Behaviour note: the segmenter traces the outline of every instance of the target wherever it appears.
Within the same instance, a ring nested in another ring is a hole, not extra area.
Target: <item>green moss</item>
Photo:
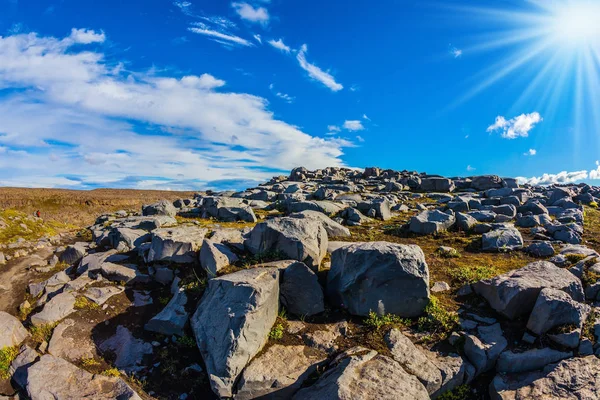
[[[187,336],[183,336],[177,339],[177,343],[182,346],[192,348],[197,346],[196,341],[195,339],[191,337],[186,335]]]
[[[102,375],[110,377],[120,377],[121,375],[118,369],[114,367],[113,367],[103,371],[101,374]]]
[[[371,310],[368,317],[364,321],[364,325],[378,331],[384,328],[395,326],[407,326],[413,322],[409,319],[402,318],[393,314],[385,314],[381,316]]]
[[[430,301],[424,311],[425,315],[419,318],[417,324],[419,330],[430,334],[441,339],[445,339],[455,328],[458,323],[458,316],[455,314],[446,310],[441,303],[435,296],[431,296]]]
[[[74,306],[74,308],[80,310],[96,310],[100,308],[100,306],[96,303],[83,296],[79,296],[78,298],[77,296]]]
[[[575,264],[584,259],[588,257],[587,256],[582,254],[566,254],[565,257],[570,264]]]
[[[467,400],[472,398],[471,389],[468,385],[462,385],[457,387],[451,391],[444,393],[436,398],[439,400]]]
[[[5,347],[0,350],[0,379],[5,379],[9,378],[9,369],[12,362],[15,359],[19,352],[18,348],[15,346],[13,347]]]
[[[284,328],[283,324],[279,323],[276,323],[272,328],[269,334],[269,338],[275,340],[280,340],[283,336],[284,332]]]
[[[478,266],[460,266],[449,270],[449,274],[453,281],[457,286],[462,286],[466,284],[471,284],[478,281],[491,278],[498,275],[498,271],[495,267],[491,266],[480,265]]]
[[[24,213],[10,209],[0,210],[0,218],[7,225],[0,230],[0,243],[11,243],[15,242],[20,238],[30,241],[38,239],[44,236],[52,236],[57,234],[57,230],[63,228],[62,224],[46,222],[40,219],[35,218]]]
[[[594,201],[593,201],[588,205],[593,208],[598,208],[598,203]]]
[[[53,324],[48,324],[37,326],[33,326],[30,331],[32,336],[33,341],[39,344],[45,341],[48,342],[50,341],[54,328],[59,324],[55,323]]]

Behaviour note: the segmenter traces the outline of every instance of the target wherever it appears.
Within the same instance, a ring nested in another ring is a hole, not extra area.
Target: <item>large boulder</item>
[[[489,326],[479,326],[477,329],[477,335],[466,334],[464,346],[464,352],[466,356],[475,368],[476,375],[486,372],[493,369],[500,355],[508,345],[507,341],[504,337],[500,324],[497,323]]]
[[[437,210],[427,210],[411,218],[409,228],[411,232],[419,234],[434,234],[445,231],[455,224],[456,219],[452,213],[448,213]]]
[[[495,175],[486,175],[484,176],[477,176],[472,178],[471,185],[472,188],[478,191],[486,191],[490,189],[497,189],[503,187],[503,180],[499,177]]]
[[[238,257],[224,245],[219,243],[215,243],[211,240],[205,238],[200,249],[199,258],[200,264],[207,274],[208,277],[215,277],[219,271],[229,265],[237,261]]]
[[[281,285],[280,286],[282,304],[286,307],[286,310],[292,314],[300,316],[311,316],[320,313],[324,311],[324,296],[316,274],[302,262],[295,262],[282,271]]]
[[[66,317],[75,311],[75,305],[76,299],[74,295],[68,292],[64,292],[57,295],[45,304],[41,311],[31,316],[30,320],[33,325],[36,326],[51,324],[57,322]]]
[[[406,317],[414,317],[420,315],[429,302],[429,273],[427,264],[422,250],[417,245],[406,245],[383,242],[365,242],[355,243],[338,248],[331,256],[331,268],[328,275],[327,290],[329,296],[334,305],[345,308],[354,315],[366,316],[372,311],[380,314],[391,313]]]
[[[376,399],[387,400],[429,400],[430,396],[421,382],[415,377],[406,372],[397,362],[390,358],[379,354],[375,351],[362,348],[353,348],[334,360],[332,367],[320,377],[316,383],[299,391],[292,400],[311,400],[315,399],[324,400]]]
[[[202,207],[206,215],[217,219],[221,221],[228,222],[243,221],[253,223],[257,221],[257,219],[251,207],[242,199],[226,197],[207,197],[202,199]]]
[[[194,226],[183,226],[175,228],[163,228],[155,230],[152,234],[152,240],[150,249],[148,255],[148,262],[159,261],[167,261],[177,263],[193,263],[197,258],[197,254],[208,231],[206,228],[201,228]]]
[[[521,268],[496,277],[491,279],[479,281],[473,285],[475,292],[486,299],[492,308],[510,319],[523,315],[529,315],[533,308],[540,292],[545,288],[552,288],[564,291],[577,301],[583,301],[584,295],[581,281],[568,271],[560,268],[549,262],[543,261],[538,261]]]
[[[172,290],[174,293],[172,298],[162,311],[147,322],[144,328],[147,330],[169,336],[173,335],[184,336],[184,329],[189,317],[188,313],[185,308],[187,301],[187,297],[184,289],[179,289],[175,281]]]
[[[75,244],[67,246],[64,252],[60,256],[58,261],[63,262],[69,265],[72,265],[76,263],[79,263],[81,259],[86,255],[87,250],[83,243],[75,243]]]
[[[156,203],[148,205],[144,205],[142,208],[142,212],[143,216],[149,216],[160,215],[173,217],[177,214],[177,210],[174,206],[173,203],[167,200],[162,200]]]
[[[493,230],[482,235],[482,251],[486,251],[497,252],[518,250],[523,248],[523,239],[520,232],[512,226],[502,227],[502,228]]]
[[[326,353],[300,345],[284,346],[276,344],[254,359],[244,371],[240,379],[235,397],[236,400],[248,400],[260,398],[275,400],[283,400],[290,399],[296,391],[300,389],[305,380],[309,377],[326,358]]]
[[[121,325],[116,328],[116,332],[113,336],[101,343],[99,347],[102,352],[111,352],[116,356],[114,364],[117,368],[130,372],[138,370],[143,363],[145,356],[153,353],[153,346],[141,339],[135,338],[129,329]]]
[[[581,358],[573,358],[546,366],[543,370],[515,376],[507,375],[496,375],[490,386],[490,395],[493,400],[532,400],[595,399],[600,398],[600,360],[593,355]]]
[[[17,346],[21,344],[29,335],[28,331],[23,326],[21,322],[15,317],[5,312],[0,311],[0,348]]]
[[[269,333],[277,317],[279,306],[279,272],[277,268],[256,268],[241,271],[210,280],[206,291],[190,322],[201,354],[204,360],[213,391],[220,397],[231,397],[233,389],[238,377],[251,359],[259,352],[267,341]]]
[[[315,219],[303,219],[284,217],[270,220],[257,224],[251,232],[246,243],[248,250],[254,254],[260,254],[272,251],[280,252],[286,258],[302,261],[314,271],[317,271],[321,262],[326,255],[328,240],[327,233],[321,222]]]
[[[26,391],[30,400],[71,399],[95,399],[102,400],[106,399],[141,400],[140,396],[120,378],[109,377],[91,374],[60,358],[47,354],[42,356],[40,360],[27,369]]]
[[[537,299],[531,314],[527,323],[527,328],[538,335],[544,334],[555,327],[563,325],[570,325],[580,329],[590,311],[590,306],[573,300],[568,294],[563,291],[551,288],[543,288]]]
[[[439,177],[432,177],[430,178],[423,178],[421,181],[420,190],[426,192],[452,192],[455,190],[455,186],[454,182],[450,179]]]
[[[351,236],[349,229],[338,223],[334,221],[326,215],[322,213],[317,211],[308,210],[302,212],[291,214],[290,217],[304,219],[304,218],[315,219],[321,222],[326,230],[329,237],[347,237]]]

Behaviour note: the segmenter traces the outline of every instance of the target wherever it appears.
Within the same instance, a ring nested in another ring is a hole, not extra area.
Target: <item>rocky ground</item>
[[[276,177],[261,186],[241,192],[201,193],[97,216],[87,230],[78,232],[5,209],[0,217],[0,237],[14,236],[0,250],[0,370],[0,398],[63,399],[205,399],[209,398],[262,399],[592,399],[600,397],[600,316],[597,301],[600,294],[600,213],[597,209],[600,189],[581,184],[557,187],[519,187],[514,180],[490,176],[451,179],[412,172],[368,168],[364,171],[335,168],[313,171],[297,168],[287,177]],[[25,232],[45,231],[41,239]]]

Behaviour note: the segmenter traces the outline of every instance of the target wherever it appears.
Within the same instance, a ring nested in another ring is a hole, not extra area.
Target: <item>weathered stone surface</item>
[[[494,309],[510,319],[529,314],[533,308],[539,294],[543,288],[553,288],[564,291],[577,301],[583,301],[584,297],[581,281],[566,270],[557,267],[552,263],[544,261],[538,261],[521,268],[491,279],[479,281],[473,285],[475,292],[486,299]]]
[[[286,310],[292,314],[300,316],[311,316],[324,311],[324,298],[322,289],[318,281],[317,275],[309,268],[304,263],[296,262],[285,269],[282,274],[280,289],[280,294],[282,303],[286,308]]]
[[[15,317],[5,312],[0,311],[0,348],[17,346],[21,344],[29,335],[28,331],[23,326],[21,322]]]
[[[393,359],[401,365],[405,371],[417,377],[424,386],[429,394],[435,393],[441,388],[442,382],[442,377],[441,372],[437,366],[426,357],[424,353],[419,350],[412,342],[397,329],[393,329],[385,336],[385,340],[391,353]]]
[[[518,353],[507,351],[503,352],[498,359],[496,365],[496,371],[506,373],[521,373],[541,369],[549,364],[554,363],[573,356],[573,352],[563,352],[547,348],[543,348],[541,349],[533,349]]]
[[[251,230],[250,226],[242,229],[226,228],[220,228],[215,230],[210,237],[210,240],[214,243],[219,243],[224,244],[232,248],[240,251],[244,250],[245,235],[247,235]]]
[[[446,213],[438,210],[427,210],[410,219],[409,231],[420,234],[433,234],[445,231],[450,228],[454,224],[456,220],[453,214]]]
[[[208,231],[207,229],[194,226],[183,226],[175,228],[163,228],[155,230],[152,234],[151,248],[148,254],[148,262],[163,261],[168,261],[176,263],[193,263],[197,258],[197,254]]]
[[[48,354],[41,357],[39,361],[28,368],[26,387],[28,396],[33,400],[68,399],[80,399],[84,398],[102,400],[116,399],[123,400],[141,400],[137,393],[120,378],[115,378],[98,375],[93,375],[79,368],[60,358]]]
[[[254,359],[244,371],[239,381],[237,394],[233,397],[237,400],[249,400],[258,398],[279,399],[290,399],[308,377],[316,370],[317,366],[326,359],[325,353],[303,346],[284,346],[276,344],[270,347],[265,353]]]
[[[12,362],[9,369],[9,375],[11,375],[11,380],[20,388],[25,389],[27,384],[28,370],[29,367],[38,360],[39,354],[33,349],[26,345],[22,345],[19,351],[19,353]]]
[[[526,249],[527,252],[534,256],[539,257],[549,257],[554,255],[555,251],[552,245],[548,242],[537,242],[535,243],[531,243]]]
[[[66,317],[75,311],[74,307],[76,299],[71,293],[66,292],[57,295],[45,304],[41,311],[31,316],[31,321],[33,325],[38,326],[57,322]]]
[[[149,279],[148,275],[143,274],[138,270],[136,265],[130,264],[123,265],[106,262],[103,263],[100,271],[103,276],[107,279],[111,281],[118,282],[124,282],[128,284],[137,282],[141,282],[148,281]]]
[[[87,250],[83,243],[75,243],[77,244],[67,246],[66,250],[59,256],[59,261],[63,262],[69,265],[72,265],[76,263],[79,263],[86,253]]]
[[[146,330],[170,336],[173,335],[184,336],[184,328],[189,316],[185,309],[185,305],[187,304],[187,297],[184,290],[174,286],[175,292],[173,297],[161,312],[148,321],[144,327]]]
[[[83,295],[97,304],[102,305],[112,297],[123,292],[124,288],[120,286],[108,286],[104,287],[91,287],[86,290]]]
[[[206,214],[221,221],[228,222],[242,221],[251,222],[256,222],[257,220],[252,208],[241,199],[225,197],[207,197],[202,199],[202,207]]]
[[[523,239],[519,231],[513,227],[504,227],[506,228],[496,229],[482,235],[482,251],[511,251],[523,248]]]
[[[311,400],[315,399],[326,400],[343,399],[341,400],[362,399],[401,400],[424,400],[430,398],[425,388],[416,377],[409,374],[396,362],[390,358],[382,355],[378,355],[375,351],[359,348],[348,351],[349,355],[338,357],[335,362],[335,366],[322,375],[316,383],[309,387],[301,390],[292,398],[296,400]]]
[[[465,232],[467,232],[471,230],[478,222],[476,219],[471,216],[470,215],[458,212],[457,214],[456,212],[456,224],[457,228]]]
[[[570,295],[563,291],[550,288],[544,288],[540,292],[527,323],[527,328],[537,335],[540,335],[547,332],[553,328],[562,325],[574,325],[580,329],[590,311],[590,306],[573,300]]]
[[[600,360],[593,355],[581,358],[573,358],[549,365],[542,371],[516,376],[507,376],[499,375],[495,377],[490,386],[490,394],[493,400],[561,400],[568,399],[579,400],[600,398]]]
[[[108,242],[110,246],[120,252],[127,252],[147,242],[151,239],[151,235],[146,231],[141,229],[121,228],[112,228],[108,234]]]
[[[299,213],[295,213],[290,215],[290,217],[304,219],[304,218],[315,219],[322,223],[329,237],[350,237],[351,235],[349,229],[338,223],[334,221],[323,213],[315,211],[308,210]]]
[[[279,306],[279,272],[277,268],[258,268],[237,272],[210,280],[206,291],[197,309],[190,322],[196,338],[200,352],[205,362],[210,382],[214,392],[221,397],[231,397],[235,382],[246,365],[262,348],[266,342],[271,328],[276,319]]]
[[[302,219],[285,217],[270,220],[257,224],[250,234],[249,239],[246,243],[247,248],[254,254],[258,254],[270,251],[277,251],[282,253],[288,258],[304,262],[310,268],[314,271],[317,271],[322,260],[326,255],[328,240],[327,233],[322,223],[313,219]]]
[[[219,271],[225,267],[237,261],[238,260],[237,256],[233,253],[223,244],[215,243],[208,239],[204,239],[199,255],[199,259],[201,266],[206,272],[208,277],[215,277]]]
[[[311,347],[322,351],[330,355],[335,353],[338,349],[336,342],[337,339],[342,336],[347,336],[350,334],[348,324],[346,321],[336,323],[319,325],[318,329],[303,333],[302,338],[305,344]]]
[[[464,350],[465,354],[476,370],[477,375],[490,370],[494,367],[498,358],[507,346],[507,342],[503,335],[500,324],[497,323],[489,326],[479,326],[477,329],[477,336],[473,335],[467,335],[464,346]]]
[[[145,355],[152,354],[153,350],[152,345],[134,337],[130,331],[125,327],[120,324],[117,328],[115,335],[100,344],[100,350],[104,352],[112,352],[116,356],[114,364],[117,368],[130,372],[138,370],[143,363],[143,359]]]
[[[75,328],[75,321],[71,319],[66,319],[54,328],[48,348],[48,352],[53,355],[64,359],[71,362],[77,362],[84,358],[93,358],[95,354],[95,344],[89,336],[78,334]]]
[[[333,252],[331,268],[328,275],[327,292],[333,304],[338,307],[345,308],[352,314],[366,316],[371,310],[380,314],[391,313],[406,317],[412,317],[420,315],[429,301],[429,272],[423,252],[418,246],[396,244],[385,242],[359,242],[344,246]]]
[[[163,215],[173,217],[177,214],[177,210],[174,206],[173,203],[167,200],[162,200],[156,203],[148,205],[144,205],[142,208],[142,213],[144,216]]]

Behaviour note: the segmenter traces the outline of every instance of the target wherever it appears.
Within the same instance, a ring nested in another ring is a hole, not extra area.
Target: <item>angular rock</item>
[[[503,352],[498,359],[496,365],[496,369],[498,372],[509,373],[519,373],[542,369],[549,364],[554,363],[573,356],[573,352],[563,352],[547,348],[540,349],[533,349],[525,351],[521,353],[517,353],[510,351]]]
[[[286,310],[292,314],[300,316],[311,316],[320,313],[324,311],[324,298],[322,289],[318,281],[317,275],[303,263],[299,262],[295,262],[283,271],[281,280],[280,289],[281,302],[286,308]]]
[[[271,251],[276,251],[281,253],[288,258],[304,262],[310,268],[314,271],[317,271],[321,262],[326,255],[328,240],[327,233],[321,222],[313,219],[303,219],[284,217],[270,220],[257,224],[250,234],[245,246],[254,254],[259,254]]]
[[[577,301],[583,301],[584,297],[581,281],[566,270],[557,267],[552,263],[544,261],[539,261],[491,279],[479,281],[473,285],[475,292],[486,299],[492,308],[510,319],[529,314],[533,308],[541,290],[545,288],[552,288],[564,291]]]
[[[550,288],[544,288],[540,292],[527,323],[527,328],[534,333],[538,335],[544,334],[553,328],[562,325],[572,325],[581,328],[590,311],[590,306],[573,300],[570,295],[563,291]]]
[[[478,221],[470,215],[461,213],[459,212],[460,213],[456,213],[456,227],[462,231],[467,232],[471,230],[476,224],[477,226]]]
[[[309,377],[326,358],[325,354],[320,351],[297,345],[285,346],[275,344],[264,353],[252,361],[244,371],[238,384],[238,389],[234,399],[239,400],[249,400],[258,398],[279,399],[290,399],[296,391],[300,389],[305,380]]]
[[[492,251],[497,252],[517,250],[523,248],[523,239],[519,231],[513,227],[505,227],[505,228],[493,230],[482,235],[482,251]]]
[[[193,263],[197,258],[197,254],[208,231],[207,229],[193,226],[182,226],[175,228],[163,228],[155,230],[152,234],[151,248],[148,254],[148,262],[167,261],[177,263]]]
[[[238,260],[237,256],[228,249],[225,245],[214,243],[210,240],[204,239],[199,255],[199,258],[201,266],[206,272],[208,277],[215,277],[220,270]]]
[[[107,286],[105,287],[92,287],[87,289],[83,294],[85,297],[99,305],[102,305],[112,297],[123,292],[124,288],[120,286]]]
[[[190,322],[201,354],[205,362],[210,382],[214,392],[220,397],[231,397],[236,380],[251,359],[261,350],[276,319],[279,307],[279,273],[277,268],[258,268],[236,272],[210,280],[206,291],[197,309]]]
[[[180,289],[175,286],[175,294],[169,302],[161,312],[148,321],[144,327],[145,330],[154,332],[169,336],[173,335],[184,336],[184,328],[189,316],[185,309],[185,305],[187,304],[187,297],[184,289]]]
[[[142,208],[142,214],[145,216],[151,216],[158,215],[174,217],[177,213],[177,209],[174,207],[173,203],[167,200],[162,200],[156,203],[148,205],[144,205]]]
[[[59,260],[61,262],[63,262],[69,265],[72,265],[78,262],[83,258],[87,251],[87,250],[83,243],[75,243],[77,244],[67,246],[66,250],[60,255]]]
[[[101,343],[99,347],[102,352],[112,352],[116,357],[114,363],[115,367],[130,372],[138,370],[142,364],[145,355],[152,354],[153,350],[152,345],[134,337],[130,331],[125,327],[120,324],[117,328],[115,335]]]
[[[100,272],[105,278],[111,281],[116,282],[125,282],[126,284],[130,284],[138,282],[145,282],[149,280],[148,275],[143,274],[138,270],[136,265],[130,264],[123,265],[106,262],[102,266]]]
[[[65,319],[54,328],[48,348],[48,352],[53,355],[71,362],[77,362],[85,358],[94,358],[96,345],[89,336],[83,335],[78,331],[74,320],[70,319]]]
[[[465,354],[476,370],[477,375],[491,370],[495,365],[498,358],[507,346],[507,342],[503,335],[500,323],[488,326],[478,326],[478,335],[467,335],[464,346],[464,350]]]
[[[299,213],[292,214],[288,217],[296,218],[305,219],[303,218],[316,219],[322,223],[327,233],[328,237],[350,237],[351,235],[349,229],[334,221],[330,218],[324,214],[320,212],[307,210]]]
[[[436,234],[448,230],[456,221],[454,215],[437,210],[428,210],[422,212],[416,216],[411,218],[409,228],[410,231],[418,234]]]
[[[35,326],[50,324],[57,322],[66,317],[75,311],[74,307],[76,299],[71,293],[66,292],[57,295],[45,304],[41,311],[31,316],[31,323]]]
[[[423,252],[418,246],[396,244],[385,242],[361,242],[342,247],[333,252],[331,268],[328,275],[327,292],[330,299],[335,306],[348,309],[351,314],[365,316],[371,311],[381,314],[390,313],[399,315],[403,317],[414,317],[420,315],[429,302],[429,273]]]
[[[3,311],[0,311],[0,348],[17,346],[21,344],[29,335],[28,331],[23,326],[21,322],[15,317]]]

